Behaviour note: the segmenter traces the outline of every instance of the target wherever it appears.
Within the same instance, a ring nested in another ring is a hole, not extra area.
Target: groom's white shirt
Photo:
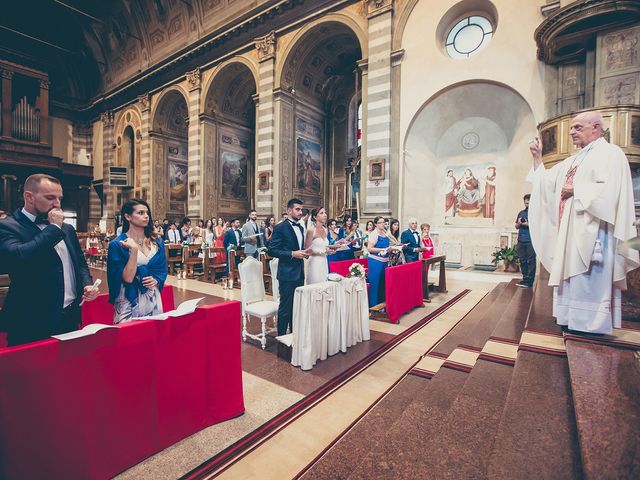
[[[303,249],[304,245],[303,239],[303,235],[304,226],[303,226],[298,222],[288,217],[288,221],[292,224],[291,226],[297,238],[300,249]],[[296,228],[293,224],[294,223],[300,225],[303,227],[302,229],[298,228]]]

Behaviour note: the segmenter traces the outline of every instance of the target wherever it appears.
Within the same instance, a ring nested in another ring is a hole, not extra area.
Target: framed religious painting
[[[269,190],[269,172],[260,172],[258,178],[258,189],[261,191],[265,191]]]
[[[385,179],[385,171],[384,158],[378,158],[369,160],[369,181],[379,181]]]

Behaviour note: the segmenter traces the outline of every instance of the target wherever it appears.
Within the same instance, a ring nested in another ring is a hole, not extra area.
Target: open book
[[[79,330],[70,332],[63,334],[58,335],[54,335],[51,337],[63,341],[70,340],[83,337],[89,336],[94,334],[101,330],[106,329],[113,328],[117,328],[117,325],[109,324],[101,324],[93,324],[87,325],[83,328]]]
[[[177,317],[189,314],[194,312],[199,302],[205,298],[203,297],[195,299],[189,300],[183,302],[174,310],[160,314],[151,316],[133,318],[132,320],[165,320],[170,317]]]

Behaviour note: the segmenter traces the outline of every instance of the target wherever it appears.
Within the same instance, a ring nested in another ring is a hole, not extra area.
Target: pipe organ
[[[19,102],[15,106],[13,110],[12,121],[12,136],[17,139],[29,141],[39,141],[40,137],[40,119],[39,110],[29,104],[26,96],[21,98]]]

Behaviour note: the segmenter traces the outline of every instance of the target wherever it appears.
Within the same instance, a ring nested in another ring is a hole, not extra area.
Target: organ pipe
[[[14,138],[35,142],[40,140],[39,135],[40,130],[39,125],[40,121],[40,117],[35,108],[28,103],[26,96],[23,96],[13,109],[13,123],[12,134]]]

